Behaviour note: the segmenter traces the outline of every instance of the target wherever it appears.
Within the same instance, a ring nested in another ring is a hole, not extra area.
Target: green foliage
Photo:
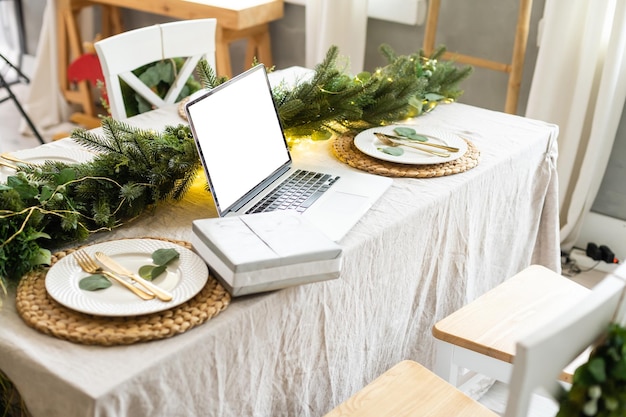
[[[425,57],[422,52],[406,56],[397,56],[388,45],[382,45],[381,51],[390,63],[372,73],[364,72],[353,77],[346,74],[337,66],[338,50],[335,46],[330,48],[324,61],[318,65],[312,78],[308,81],[300,82],[292,90],[280,85],[274,88],[273,94],[287,137],[312,136],[321,131],[329,133],[363,129],[421,114],[426,109],[431,110],[438,102],[456,100],[462,92],[457,85],[471,74],[472,67],[459,68],[448,62],[437,62],[435,57],[443,54],[443,48],[436,51],[432,58]]]
[[[42,165],[20,165],[17,174],[8,178],[6,184],[0,185],[0,249],[0,278],[14,282],[33,267],[50,263],[50,252],[40,247],[42,238],[51,238],[49,244],[54,245],[64,241],[82,240],[92,233],[118,227],[139,215],[162,200],[182,198],[194,179],[200,164],[194,141],[188,126],[169,126],[161,133],[139,129],[106,117],[102,122],[104,137],[80,128],[74,131],[71,136],[79,143],[97,153],[92,161],[81,164],[69,164],[49,161]]]
[[[593,350],[587,363],[583,364],[575,371],[571,388],[560,400],[560,407],[557,417],[587,417],[591,416],[604,417],[621,417],[626,415],[626,329],[612,323],[604,340]]]
[[[72,139],[97,153],[92,162],[73,164],[50,161],[40,165],[20,164],[17,173],[0,186],[0,291],[32,269],[50,263],[50,253],[44,246],[55,247],[61,242],[81,241],[93,233],[119,227],[164,200],[181,198],[191,185],[200,166],[197,150],[188,126],[167,126],[162,133],[138,129],[123,122],[105,118],[102,122],[103,136],[81,129],[74,130]],[[363,129],[392,122],[430,110],[438,103],[456,99],[462,92],[457,85],[472,72],[470,66],[459,70],[451,63],[436,61],[443,48],[426,58],[422,52],[406,56],[397,56],[389,46],[383,45],[380,49],[390,63],[374,72],[364,72],[354,76],[347,74],[336,64],[339,56],[337,47],[330,48],[324,61],[317,66],[311,80],[298,82],[293,89],[280,85],[273,89],[273,96],[287,137],[305,136],[318,140],[328,139],[334,133]],[[163,94],[180,69],[183,60],[175,59],[150,64],[135,71],[153,90]],[[211,89],[225,82],[226,77],[218,77],[206,61],[201,60],[197,68],[198,76],[205,88]],[[180,98],[197,90],[201,86],[191,77]],[[137,107],[131,114],[150,109],[134,97],[126,97],[126,103],[135,102]],[[386,152],[397,153],[399,148],[390,148]]]
[[[159,61],[145,65],[133,71],[137,77],[160,97],[164,98],[170,87],[176,78],[186,59],[180,58],[173,58]],[[130,117],[153,109],[153,106],[140,95],[135,92],[129,85],[120,79],[121,83],[122,94],[127,115]],[[183,98],[201,89],[202,85],[191,75],[176,100],[179,101]]]

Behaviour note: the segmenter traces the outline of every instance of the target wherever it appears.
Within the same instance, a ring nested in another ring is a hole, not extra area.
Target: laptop
[[[264,65],[257,65],[187,103],[185,109],[219,217],[275,210],[294,210],[307,217],[308,221],[334,241],[339,241],[358,221],[391,185],[392,179],[356,171],[350,167],[336,169],[298,164],[293,161],[272,96],[272,92]],[[284,188],[286,179],[295,173],[305,177],[296,181],[289,181],[290,188],[304,187],[303,195],[287,196]]]

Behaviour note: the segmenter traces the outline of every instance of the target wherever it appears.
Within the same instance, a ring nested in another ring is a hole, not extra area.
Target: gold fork
[[[111,279],[120,284],[144,300],[154,299],[155,295],[147,292],[131,284],[127,281],[105,270],[101,267],[83,250],[79,250],[74,253],[74,258],[82,270],[91,274],[101,274]]]

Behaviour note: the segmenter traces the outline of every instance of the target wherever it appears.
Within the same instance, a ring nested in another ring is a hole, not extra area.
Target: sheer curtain
[[[573,246],[580,231],[584,217],[589,211],[599,188],[610,154],[626,97],[626,2],[621,0],[546,0],[544,12],[543,32],[528,102],[526,116],[554,123],[560,126],[558,167],[560,200],[561,243],[563,250],[569,250]]]
[[[306,0],[306,10],[305,14],[306,26],[306,67],[312,68],[323,60],[329,47],[333,45],[338,46],[340,55],[346,58],[347,71],[353,74],[357,74],[363,70],[365,50],[368,10],[368,0]]]

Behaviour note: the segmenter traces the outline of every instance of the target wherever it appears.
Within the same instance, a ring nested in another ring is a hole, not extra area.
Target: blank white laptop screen
[[[224,212],[266,178],[289,164],[291,159],[281,126],[276,114],[274,104],[263,67],[259,66],[257,70],[251,70],[231,80],[227,88],[218,87],[208,93],[210,100],[203,97],[189,104],[187,108],[189,119],[193,121],[193,126],[205,167],[210,167],[210,182],[219,212]]]
[[[292,163],[290,154],[275,107],[271,90],[264,67],[260,64],[188,103],[185,108],[207,176],[219,217],[246,213],[265,193],[269,193],[289,174],[296,170],[315,171],[325,189],[306,200],[295,199],[303,206],[297,209],[330,238],[337,241],[342,238],[391,184],[392,179],[358,172],[348,167],[333,169]]]

